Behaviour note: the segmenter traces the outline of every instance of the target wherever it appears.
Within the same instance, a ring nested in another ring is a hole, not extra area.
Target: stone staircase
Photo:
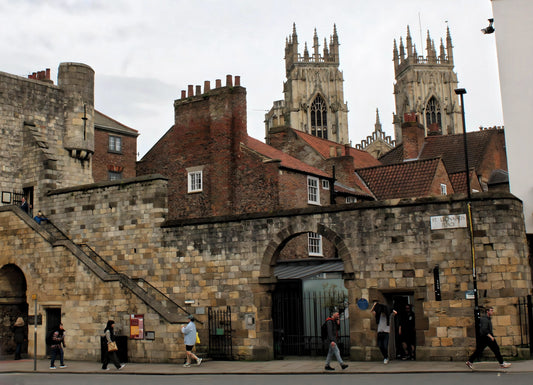
[[[87,244],[76,244],[62,231],[50,221],[41,223],[40,228],[46,231],[49,235],[48,239],[54,247],[62,246],[69,250],[96,275],[103,281],[107,282],[112,281],[119,281],[123,287],[127,288],[147,305],[155,311],[169,323],[185,323],[189,321],[185,318],[189,313],[178,304],[143,278],[131,278],[125,274],[118,272],[106,261]]]

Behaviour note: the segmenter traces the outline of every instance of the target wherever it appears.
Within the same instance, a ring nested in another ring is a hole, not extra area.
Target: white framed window
[[[324,179],[320,182],[322,182],[322,189],[327,190],[329,190],[330,187],[329,180]]]
[[[308,235],[308,252],[310,256],[323,256],[322,245],[322,236],[316,233],[309,232]]]
[[[122,151],[122,138],[117,136],[114,136],[110,135],[109,138],[108,146],[108,150],[111,152],[116,152],[121,153]]]
[[[447,188],[446,184],[440,184],[441,194],[442,195],[447,195]]]
[[[357,202],[357,198],[353,196],[347,196],[346,199],[346,203],[353,203]]]
[[[201,192],[203,187],[202,179],[203,173],[200,169],[199,171],[192,171],[188,172],[188,193],[199,192]]]
[[[307,180],[308,202],[308,203],[313,204],[320,204],[319,180],[319,179],[315,177],[308,176]]]

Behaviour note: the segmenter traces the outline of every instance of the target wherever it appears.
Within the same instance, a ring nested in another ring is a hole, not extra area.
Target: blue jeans
[[[333,355],[335,355],[336,358],[339,363],[339,364],[343,364],[343,360],[342,360],[338,346],[335,342],[335,345],[333,346],[331,345],[331,341],[329,344],[329,346],[328,353],[326,359],[326,366],[329,366],[330,363]]]
[[[60,347],[58,348],[51,348],[51,361],[50,366],[53,367],[54,367],[54,363],[57,356],[58,355],[59,355],[60,361],[60,365],[63,366],[64,364],[64,353],[62,348]]]

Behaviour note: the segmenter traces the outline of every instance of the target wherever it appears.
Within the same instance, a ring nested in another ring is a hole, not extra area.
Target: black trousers
[[[474,353],[470,357],[468,361],[472,363],[481,356],[484,350],[488,346],[492,350],[496,357],[496,358],[501,365],[504,361],[497,343],[496,340],[492,340],[487,336],[483,336],[479,338],[479,342]]]

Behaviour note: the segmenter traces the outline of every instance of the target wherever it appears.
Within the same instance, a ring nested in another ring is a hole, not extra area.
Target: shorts
[[[186,351],[192,351],[194,347],[194,345],[185,345],[186,347]]]

